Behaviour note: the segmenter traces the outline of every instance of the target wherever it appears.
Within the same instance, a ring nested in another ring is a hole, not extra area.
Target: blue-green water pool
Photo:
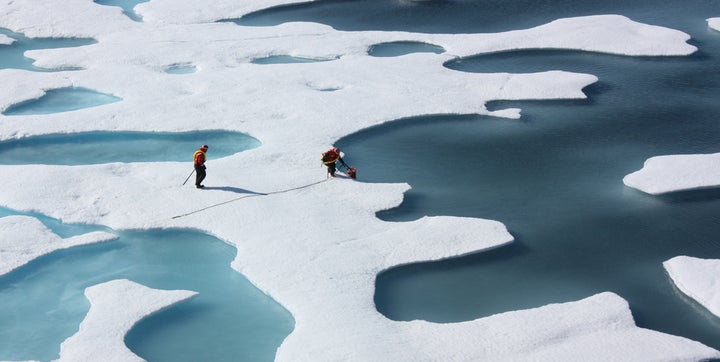
[[[224,157],[260,146],[260,141],[244,133],[215,130],[217,131],[206,131],[174,133],[148,132],[94,132],[38,136],[0,142],[0,164],[38,164],[71,165],[97,164],[115,162],[147,162],[192,161],[192,153],[203,144],[209,145],[208,157],[212,159]]]
[[[40,258],[0,278],[0,328],[0,360],[36,360],[49,361],[58,357],[61,342],[75,333],[90,307],[83,293],[85,288],[111,280],[126,278],[153,288],[194,290],[199,293],[196,297],[160,312],[136,325],[126,337],[125,342],[133,352],[150,361],[239,361],[272,361],[277,347],[295,326],[291,314],[256,288],[240,274],[229,267],[237,249],[207,234],[185,230],[113,231],[91,225],[68,225],[41,215],[29,214],[38,218],[54,231],[64,237],[96,230],[110,231],[120,236],[117,240],[95,245],[74,248],[56,252]],[[0,209],[0,217],[19,214],[12,210]]]
[[[34,60],[30,58],[25,57],[25,52],[29,50],[76,47],[97,43],[94,39],[84,38],[29,38],[20,33],[16,33],[4,28],[0,28],[0,33],[14,39],[14,43],[7,45],[0,45],[0,69],[22,69],[40,72],[45,72],[75,70],[77,68],[49,69],[37,67],[33,65]]]

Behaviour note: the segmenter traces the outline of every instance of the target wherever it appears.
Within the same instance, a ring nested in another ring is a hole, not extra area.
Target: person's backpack
[[[333,162],[337,160],[339,156],[335,148],[332,149],[327,151],[322,154],[322,161],[325,163]]]

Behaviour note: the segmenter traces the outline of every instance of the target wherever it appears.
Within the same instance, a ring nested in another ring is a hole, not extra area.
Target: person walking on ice
[[[343,160],[341,156],[340,150],[334,147],[329,150],[323,153],[321,159],[323,164],[327,166],[328,175],[331,177],[335,177],[336,167],[336,162],[340,160],[341,164],[347,168],[349,167]]]
[[[206,153],[208,149],[208,145],[203,145],[195,152],[193,157],[194,163],[194,168],[196,172],[196,179],[195,184],[196,188],[203,188],[204,186],[202,183],[206,176],[206,168],[205,164],[206,160]]]

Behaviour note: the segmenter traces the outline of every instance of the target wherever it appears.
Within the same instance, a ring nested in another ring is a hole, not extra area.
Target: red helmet
[[[201,149],[206,150],[209,148],[208,145],[203,145],[201,148]]]

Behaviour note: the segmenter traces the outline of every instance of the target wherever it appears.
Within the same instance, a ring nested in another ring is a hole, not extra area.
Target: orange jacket
[[[204,165],[204,164],[206,160],[206,154],[202,149],[198,149],[194,154],[193,158],[194,160],[194,164],[197,165]]]
[[[340,158],[340,154],[338,149],[337,148],[333,148],[323,153],[321,159],[324,164],[328,164],[335,163]]]

